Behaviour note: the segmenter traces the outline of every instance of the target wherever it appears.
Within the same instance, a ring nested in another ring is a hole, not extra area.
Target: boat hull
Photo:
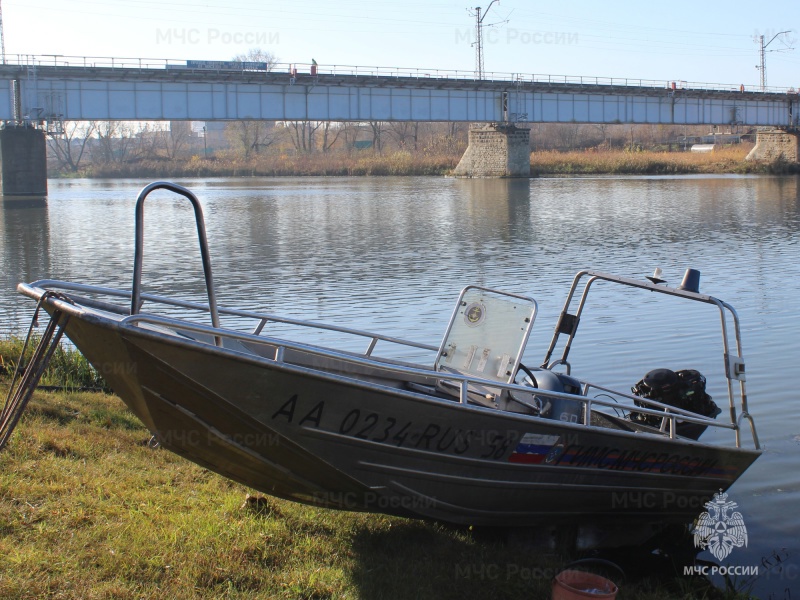
[[[759,455],[758,451],[714,446],[688,440],[563,422],[468,405],[346,375],[260,357],[153,330],[74,309],[65,332],[120,397],[168,449],[200,465],[267,494],[317,506],[440,520],[454,523],[493,526],[521,526],[562,521],[641,520],[662,523],[692,521],[715,492],[727,488]]]

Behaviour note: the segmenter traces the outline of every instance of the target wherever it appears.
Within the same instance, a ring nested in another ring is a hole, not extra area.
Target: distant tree
[[[163,128],[146,122],[140,124],[136,132],[135,137],[136,142],[131,157],[133,159],[148,159],[158,156],[162,146],[162,132]]]
[[[323,153],[328,153],[345,129],[344,127],[344,123],[325,122],[323,125],[323,135],[321,148],[322,148]]]
[[[60,170],[74,173],[78,171],[89,141],[94,131],[94,122],[86,122],[68,121],[64,123],[62,133],[49,136],[47,141],[52,155],[57,161]]]
[[[233,147],[239,151],[245,160],[251,158],[253,154],[257,154],[263,149],[273,144],[275,140],[273,135],[274,129],[274,122],[266,122],[258,120],[241,120],[230,123],[226,126],[226,136]],[[248,63],[265,63],[267,71],[271,71],[277,63],[278,59],[275,55],[268,51],[260,48],[252,48],[245,53],[234,56],[233,61]]]
[[[424,151],[431,154],[444,154],[451,155],[463,153],[467,143],[467,129],[468,125],[452,122],[446,123],[424,123],[423,127]]]
[[[136,132],[131,122],[121,121],[97,121],[93,123],[97,138],[97,143],[92,150],[92,160],[102,164],[122,163],[130,159],[137,145]]]
[[[383,140],[382,136],[385,127],[385,123],[380,121],[370,121],[369,124],[372,134],[372,145],[373,151],[381,155],[383,151]]]
[[[595,129],[602,138],[600,145],[604,146],[608,146],[608,132],[609,124],[597,124],[593,126]]]
[[[343,140],[344,145],[348,153],[353,151],[361,129],[361,125],[359,123],[345,122],[341,124],[340,130]]]
[[[399,148],[406,149],[410,148],[417,151],[418,145],[419,122],[394,122],[389,125],[388,133],[395,141]]]
[[[581,126],[577,123],[570,123],[564,124],[558,129],[558,142],[561,149],[566,150],[573,150],[577,147],[578,143],[580,128]]]
[[[187,121],[170,121],[169,125],[169,129],[160,131],[160,144],[168,160],[174,160],[179,157],[183,150],[188,144],[191,138],[191,122]]]
[[[287,123],[288,127],[292,134],[291,139],[297,153],[311,153],[315,150],[316,144],[316,132],[322,126],[322,122],[304,121],[293,121]]]
[[[244,53],[234,56],[233,60],[238,62],[259,63],[266,63],[266,70],[271,71],[278,62],[278,58],[270,52],[266,50],[258,48],[253,48]]]
[[[244,159],[248,159],[253,155],[274,144],[277,140],[277,133],[275,129],[275,123],[271,121],[262,121],[242,120],[232,122],[226,125],[225,134],[229,142],[241,155]]]

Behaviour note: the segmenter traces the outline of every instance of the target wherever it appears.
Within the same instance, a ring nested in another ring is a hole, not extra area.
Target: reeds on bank
[[[296,154],[266,154],[244,159],[233,154],[223,154],[209,158],[196,155],[186,160],[144,160],[122,163],[92,164],[81,171],[80,176],[106,178],[221,177],[286,176],[443,176],[451,174],[460,160],[460,154],[401,150],[383,153],[369,151]],[[533,151],[531,155],[531,176],[566,175],[597,175],[744,174],[750,173],[773,174],[799,173],[800,165],[779,160],[771,163],[746,161],[745,157],[752,148],[752,144],[737,144],[705,153],[607,148],[570,151]]]
[[[428,176],[445,175],[458,164],[459,157],[447,154],[413,153],[404,150],[383,154],[370,152],[346,153],[277,154],[259,155],[247,159],[225,154],[212,158],[194,156],[188,160],[162,161],[147,160],[121,164],[91,165],[83,174],[90,177],[236,177],[269,176],[390,176],[407,175]]]
[[[759,173],[763,174],[800,172],[800,165],[791,165],[783,161],[768,163],[747,161],[746,156],[752,148],[752,144],[740,144],[720,148],[710,152],[676,152],[645,150],[641,151],[622,149],[605,149],[564,152],[533,152],[531,162],[532,172],[543,175],[668,175],[691,174],[736,174]]]

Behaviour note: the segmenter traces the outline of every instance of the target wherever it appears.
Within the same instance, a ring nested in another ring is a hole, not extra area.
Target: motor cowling
[[[706,379],[699,371],[691,369],[675,371],[661,368],[650,371],[630,389],[637,396],[662,403],[705,416],[714,417],[721,411],[706,392]],[[653,415],[631,412],[630,419],[654,427],[661,427],[661,418]],[[647,402],[635,401],[636,406],[648,407]]]

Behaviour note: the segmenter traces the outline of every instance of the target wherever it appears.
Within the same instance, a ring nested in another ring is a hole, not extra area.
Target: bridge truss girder
[[[133,74],[90,72],[77,68],[61,67],[50,72],[40,69],[35,78],[17,76],[23,114],[34,120],[159,120],[392,121],[434,121],[467,122],[685,124],[797,127],[800,114],[800,96],[793,94],[594,85],[524,83],[415,78],[339,76],[289,77],[284,74],[265,73],[245,80],[177,76],[167,77],[168,71],[137,71]],[[12,80],[0,80],[0,111],[0,120],[12,120]]]

